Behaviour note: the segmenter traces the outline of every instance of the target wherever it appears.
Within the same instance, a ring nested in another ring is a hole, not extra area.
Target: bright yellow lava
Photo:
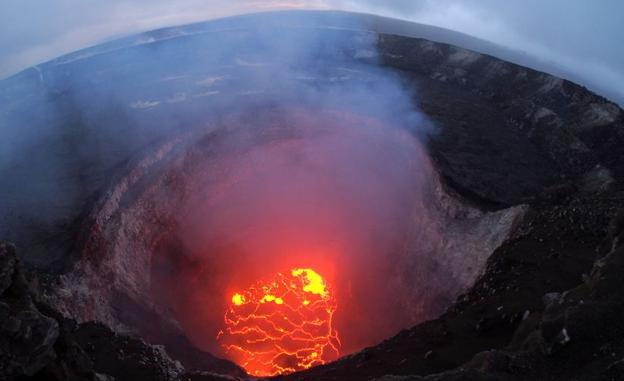
[[[232,302],[233,304],[238,306],[242,305],[245,301],[245,297],[238,293],[236,293],[232,298]]]
[[[286,273],[278,273],[270,280],[262,280],[233,295],[224,317],[225,325],[216,338],[229,357],[240,365],[250,374],[256,376],[271,376],[290,373],[334,360],[339,356],[340,341],[336,330],[333,325],[333,316],[337,308],[337,303],[331,288],[319,274],[310,268],[296,268]]]
[[[323,278],[317,273],[313,270],[308,268],[303,269],[293,269],[291,273],[293,277],[304,275],[307,282],[303,288],[303,292],[308,292],[314,294],[320,295],[325,298],[328,295]]]
[[[283,299],[279,297],[275,297],[274,295],[268,294],[267,294],[259,301],[262,303],[269,302],[273,302],[277,304],[283,304]]]

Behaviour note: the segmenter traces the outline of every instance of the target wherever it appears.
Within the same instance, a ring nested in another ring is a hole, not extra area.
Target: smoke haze
[[[370,13],[439,26],[471,35],[496,43],[506,48],[525,52],[539,60],[553,63],[569,73],[570,79],[587,86],[619,103],[624,104],[624,52],[620,47],[624,45],[624,30],[619,16],[624,12],[624,4],[616,0],[607,0],[595,3],[578,0],[537,1],[451,0],[388,1],[374,0],[324,0],[260,1],[246,0],[205,2],[196,0],[139,2],[135,0],[121,0],[102,2],[59,0],[53,2],[8,0],[0,5],[0,77],[7,76],[27,67],[75,50],[117,37],[161,27],[200,21],[249,12],[292,9],[334,9]]]
[[[247,70],[237,73],[253,96],[251,100],[238,99],[235,111],[226,113],[217,119],[226,129],[222,136],[209,145],[209,158],[193,158],[194,171],[186,174],[185,199],[175,216],[175,248],[162,254],[178,259],[162,262],[158,272],[167,275],[156,283],[155,296],[173,289],[165,303],[171,303],[192,340],[200,347],[219,353],[214,339],[222,324],[222,314],[232,294],[265,277],[297,267],[311,267],[326,277],[335,288],[339,304],[336,323],[347,353],[372,344],[426,317],[403,306],[414,298],[413,285],[427,280],[412,278],[410,285],[383,279],[397,279],[412,252],[407,251],[410,235],[422,225],[433,226],[432,217],[425,206],[432,195],[433,170],[419,140],[434,131],[432,125],[414,106],[413,99],[417,95],[405,89],[398,75],[376,67],[376,37],[372,34],[313,30],[300,33],[278,33],[272,28],[255,27],[253,32],[260,44],[247,47],[254,53],[238,60]],[[174,266],[173,276],[167,268],[172,262],[184,264]],[[276,61],[267,62],[266,57],[279,57]],[[437,240],[422,233],[422,239]]]

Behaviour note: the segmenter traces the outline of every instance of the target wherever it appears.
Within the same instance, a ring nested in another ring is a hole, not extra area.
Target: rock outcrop
[[[50,362],[54,355],[54,345],[59,335],[59,327],[57,321],[42,314],[34,304],[29,287],[23,273],[18,265],[14,247],[6,242],[0,242],[0,379],[21,376],[31,376],[36,374]]]
[[[35,278],[28,280],[17,259],[14,246],[4,241],[0,241],[0,380],[21,380],[130,381],[145,380],[168,381],[196,379],[233,380],[227,376],[187,373],[181,363],[172,359],[162,346],[147,345],[141,338],[115,333],[102,324],[89,322],[81,324],[62,316],[59,312],[42,302],[37,290]]]

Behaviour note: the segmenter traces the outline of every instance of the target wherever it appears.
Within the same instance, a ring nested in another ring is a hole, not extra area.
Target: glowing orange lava
[[[293,372],[331,361],[338,357],[340,344],[338,333],[332,326],[333,315],[338,305],[328,284],[317,272],[308,268],[292,269],[289,274],[278,273],[273,280],[258,282],[247,289],[232,295],[225,316],[225,328],[217,334],[217,339],[230,358],[239,364],[250,374],[256,376],[269,376]]]

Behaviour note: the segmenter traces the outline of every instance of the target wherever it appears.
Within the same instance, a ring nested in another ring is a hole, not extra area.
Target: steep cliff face
[[[423,110],[442,128],[430,141],[431,152],[445,178],[457,188],[471,194],[474,198],[499,205],[517,204],[534,199],[547,188],[573,183],[588,190],[590,179],[596,179],[603,186],[615,186],[620,190],[622,177],[621,148],[624,114],[618,106],[571,82],[459,47],[396,36],[381,36],[380,43],[383,60],[387,65],[400,69],[419,90],[418,102]]]
[[[624,174],[624,113],[614,104],[573,83],[477,52],[431,40],[365,31],[356,15],[342,28],[335,28],[336,18],[322,19],[321,25],[301,27],[294,21],[278,25],[281,33],[305,40],[313,33],[317,41],[344,41],[348,47],[339,61],[321,61],[292,74],[294,83],[327,90],[337,86],[360,89],[375,83],[381,69],[410,90],[412,107],[425,113],[407,126],[408,136],[423,144],[424,165],[413,177],[426,177],[424,191],[406,205],[406,234],[390,254],[397,255],[391,278],[383,285],[408,290],[409,300],[400,307],[412,319],[400,329],[429,320],[339,361],[288,377],[296,379],[367,379],[397,374],[413,379],[462,366],[466,369],[427,378],[444,380],[465,377],[524,379],[559,377],[579,371],[615,378],[620,372],[621,344],[615,340],[621,308],[614,275],[618,265],[617,222],[608,236],[608,225],[621,203]],[[4,342],[0,359],[8,375],[54,372],[73,366],[49,362],[63,342],[71,342],[88,372],[112,375],[111,364],[123,360],[88,351],[90,341],[139,353],[137,362],[152,362],[165,379],[177,379],[187,370],[212,370],[242,376],[238,368],[192,346],[188,338],[196,333],[180,322],[170,295],[163,295],[161,265],[189,249],[179,244],[180,210],[189,210],[188,200],[195,194],[227,193],[229,184],[215,180],[237,168],[221,164],[229,154],[219,144],[237,129],[230,116],[240,112],[259,126],[272,122],[270,133],[246,134],[244,148],[300,144],[288,123],[275,122],[301,108],[308,115],[364,126],[368,110],[337,118],[328,108],[314,109],[294,98],[276,107],[274,102],[249,102],[250,98],[287,91],[269,80],[280,58],[256,48],[268,34],[245,21],[233,30],[210,23],[159,31],[109,44],[55,60],[0,83],[4,106],[0,121],[42,132],[45,139],[23,141],[9,134],[9,141],[19,143],[20,152],[0,167],[0,175],[8,184],[0,204],[8,212],[0,217],[0,232],[17,241],[22,261],[38,272],[44,292],[40,299],[52,307],[36,306],[17,272],[13,253],[0,255],[0,302],[14,339]],[[122,334],[137,333],[150,342],[164,344],[167,352],[184,364],[178,364],[162,351]],[[613,330],[585,328],[594,317]],[[584,344],[596,351],[595,361],[581,355]],[[27,342],[21,339],[26,328],[40,333]],[[79,322],[78,329],[68,322],[54,311]],[[565,293],[580,283],[583,272],[589,274],[584,285]],[[215,55],[215,42],[229,48]],[[19,299],[10,299],[14,287],[21,289]],[[211,374],[193,374],[194,379],[210,379]],[[179,66],[180,55],[193,64]],[[594,265],[597,245],[602,259]],[[590,299],[593,311],[581,304]],[[341,98],[331,98],[339,110]]]
[[[45,303],[39,292],[36,276],[24,272],[17,258],[14,246],[4,241],[0,241],[0,304],[3,321],[0,340],[0,378],[8,380],[96,380],[100,381],[145,379],[168,381],[186,379],[193,376],[192,370],[196,364],[189,362],[186,369],[179,361],[173,361],[162,346],[153,346],[138,338],[117,333],[101,323],[92,322],[81,324],[72,319],[64,317],[57,311]],[[203,365],[224,374],[243,375],[243,371],[226,363],[206,363],[207,357]],[[189,347],[187,353],[194,350]]]

